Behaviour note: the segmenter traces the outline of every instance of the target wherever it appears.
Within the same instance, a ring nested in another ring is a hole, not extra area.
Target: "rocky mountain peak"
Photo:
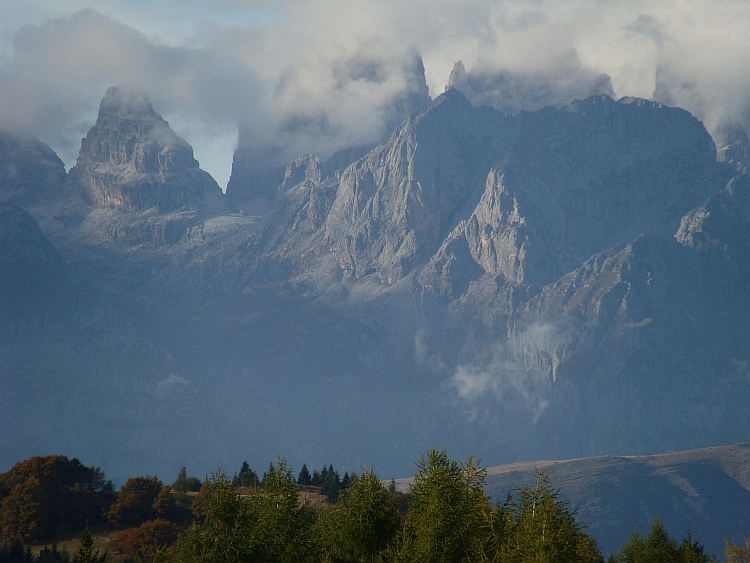
[[[117,87],[111,87],[105,92],[105,97],[101,100],[99,112],[100,117],[108,115],[121,118],[138,119],[150,118],[159,121],[163,121],[158,113],[155,112],[148,98],[145,94],[141,93],[125,91]]]
[[[446,92],[452,89],[459,89],[468,84],[468,76],[463,62],[460,60],[455,63],[449,77],[448,83],[445,88]]]
[[[576,99],[582,99],[597,95],[615,96],[610,77],[604,74],[599,74],[582,68],[576,52],[571,52],[564,56],[557,68],[546,71],[525,71],[499,70],[484,68],[478,65],[467,72],[462,61],[456,62],[450,74],[445,90],[461,90],[474,106],[489,105],[508,115],[514,115],[522,111],[535,111],[547,106],[560,107]]]
[[[206,197],[219,195],[221,190],[208,173],[201,170],[193,155],[192,147],[172,130],[167,122],[157,113],[144,95],[122,91],[118,88],[110,88],[101,103],[97,121],[82,141],[78,160],[70,175],[72,182],[80,188],[91,203],[99,207],[114,207],[129,211],[139,211],[154,208],[164,212],[184,208],[197,209]]]
[[[643,100],[627,99],[619,102],[600,94],[564,106],[508,116],[488,106],[474,107],[460,90],[450,89],[400,127],[388,143],[376,149],[342,173],[336,196],[326,221],[326,239],[346,275],[361,278],[372,274],[390,284],[425,264],[427,268],[418,275],[419,283],[445,298],[456,299],[467,290],[469,281],[481,277],[537,290],[577,266],[593,254],[645,232],[669,237],[678,228],[681,216],[710,195],[716,185],[726,181],[724,168],[716,163],[714,145],[701,123],[686,112]]]
[[[449,91],[439,97],[428,107],[405,122],[393,135],[389,143],[377,148],[342,174],[336,199],[327,220],[327,239],[335,250],[344,271],[358,279],[374,272],[381,280],[391,283],[407,274],[416,264],[438,248],[440,241],[454,226],[460,210],[472,196],[478,198],[486,173],[491,164],[490,155],[502,136],[500,124],[504,117],[490,108],[473,108],[459,91]]]
[[[240,128],[238,147],[234,154],[231,177],[227,189],[227,195],[238,200],[258,198],[273,198],[282,182],[287,182],[285,166],[295,156],[280,147],[303,147],[309,145],[309,139],[315,137],[326,140],[315,144],[315,149],[322,162],[320,169],[321,179],[334,174],[338,170],[342,170],[381,143],[387,142],[393,130],[397,128],[410,116],[431,103],[422,58],[416,53],[397,64],[387,65],[366,54],[338,62],[332,72],[340,90],[346,89],[347,84],[363,82],[382,84],[394,73],[398,73],[404,85],[375,108],[380,126],[373,130],[364,138],[351,139],[348,134],[342,135],[341,127],[331,127],[336,120],[325,114],[310,116],[301,109],[296,109],[283,116],[272,142],[266,141],[259,144],[256,131],[248,128]]]

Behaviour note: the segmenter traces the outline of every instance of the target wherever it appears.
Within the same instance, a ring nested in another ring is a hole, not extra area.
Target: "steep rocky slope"
[[[277,169],[267,185],[236,177],[245,194],[225,197],[197,166],[188,145],[177,138],[148,104],[110,90],[58,203],[29,208],[64,263],[83,300],[69,299],[71,326],[50,322],[34,341],[5,343],[2,368],[8,396],[21,396],[34,381],[34,400],[52,406],[56,399],[44,391],[51,374],[79,390],[57,411],[71,433],[61,444],[78,444],[101,466],[121,448],[134,454],[111,471],[121,476],[165,442],[152,471],[173,472],[191,458],[205,470],[250,451],[262,465],[281,451],[294,466],[338,462],[353,469],[373,461],[386,475],[407,473],[410,461],[431,444],[475,453],[491,463],[531,458],[642,453],[743,441],[749,429],[743,405],[750,399],[747,271],[749,264],[748,182],[734,162],[719,162],[711,137],[690,113],[647,101],[596,96],[557,107],[509,115],[487,106],[475,107],[453,88],[403,121],[387,141],[371,150],[348,149],[327,159],[306,154]],[[56,443],[52,432],[33,434],[38,412],[17,408],[3,422],[14,440],[7,464]],[[95,436],[81,429],[83,415],[103,421]],[[83,446],[75,433],[92,437]],[[106,448],[96,441],[109,434]]]
[[[337,91],[343,91],[355,84],[369,84],[376,87],[394,79],[393,73],[399,76],[400,89],[384,100],[374,109],[376,126],[365,138],[350,140],[342,147],[334,146],[334,150],[326,150],[339,134],[333,116],[316,112],[304,107],[288,108],[276,129],[273,141],[267,139],[268,131],[257,131],[250,127],[241,127],[239,135],[238,146],[234,153],[231,176],[226,192],[235,205],[243,205],[249,200],[259,198],[274,199],[279,185],[285,180],[285,165],[297,155],[289,152],[297,143],[298,138],[314,139],[326,157],[320,169],[323,179],[362,157],[377,145],[387,140],[391,133],[405,119],[430,102],[422,58],[416,55],[403,61],[386,62],[364,54],[352,58],[341,60],[333,70]],[[286,85],[283,80],[277,87],[276,97],[283,97]]]
[[[208,174],[200,169],[190,146],[178,137],[144,97],[110,88],[101,103],[97,122],[82,141],[80,154],[76,165],[70,172],[71,181],[95,206],[120,208],[129,211],[141,211],[155,208],[161,211],[171,211],[184,208],[195,209],[204,204],[205,199],[220,195],[220,188]]]

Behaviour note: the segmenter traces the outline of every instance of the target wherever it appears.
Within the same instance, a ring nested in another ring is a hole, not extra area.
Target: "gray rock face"
[[[736,274],[741,275],[749,273],[750,263],[750,177],[744,173],[732,179],[723,190],[683,216],[675,238],[681,244],[704,252],[709,257],[719,260],[728,267],[737,269]]]
[[[241,201],[254,198],[273,198],[279,185],[284,179],[284,163],[288,161],[287,145],[294,145],[297,137],[318,137],[329,142],[341,133],[330,126],[328,116],[316,116],[298,115],[291,113],[281,124],[274,140],[259,144],[251,129],[245,128],[240,130],[238,146],[234,154],[231,177],[227,187],[227,193],[232,200]],[[430,103],[422,59],[416,54],[412,60],[406,62],[400,70],[405,83],[403,89],[390,99],[385,101],[378,110],[381,126],[374,136],[375,142],[362,140],[338,149],[324,161],[320,169],[325,179],[338,170],[342,170],[374,148],[377,144],[387,141],[392,131],[413,113]],[[383,63],[363,56],[340,62],[333,71],[340,88],[354,81],[382,83],[394,69],[385,69]]]
[[[101,103],[97,122],[82,141],[80,154],[75,167],[70,171],[70,179],[95,206],[116,208],[128,211],[141,211],[154,208],[164,212],[185,208],[198,209],[206,199],[219,196],[222,192],[210,175],[200,169],[190,146],[175,134],[144,97],[123,92],[116,88],[110,88]]]
[[[0,131],[0,202],[10,202],[25,207],[58,197],[63,194],[66,178],[64,164],[49,146],[39,141]]]
[[[430,108],[404,124],[387,144],[378,148],[342,174],[336,198],[326,222],[327,239],[338,257],[342,268],[348,274],[358,279],[374,273],[385,283],[392,283],[406,275],[422,260],[437,250],[443,238],[454,226],[460,210],[470,199],[479,197],[483,176],[490,163],[495,147],[505,139],[501,123],[504,117],[488,109],[473,110],[461,93],[449,92],[434,103]]]
[[[717,151],[719,159],[732,164],[738,172],[747,172],[748,166],[750,166],[750,143],[746,129],[738,124],[733,124],[722,128],[719,132],[719,136],[722,138]]]
[[[632,453],[653,449],[668,436],[670,450],[688,448],[700,436],[702,446],[721,441],[720,435],[728,430],[716,421],[739,406],[738,390],[748,391],[741,381],[747,374],[749,331],[742,320],[750,311],[745,279],[736,276],[737,266],[713,261],[669,238],[644,237],[597,255],[586,261],[582,266],[544,287],[541,293],[519,308],[500,356],[523,371],[527,387],[539,403],[547,405],[536,422],[540,434],[549,433],[551,451],[580,448],[590,452],[606,452],[616,444],[617,451]],[[730,433],[738,438],[750,430],[745,421],[734,421]]]
[[[542,73],[499,71],[488,71],[474,68],[467,73],[462,62],[458,60],[450,74],[446,90],[457,89],[464,93],[474,106],[489,105],[508,115],[515,115],[522,111],[535,111],[547,106],[560,107],[574,100],[579,100],[598,95],[615,96],[609,76],[592,72],[581,68],[576,54],[572,53],[554,72]]]
[[[615,102],[609,97],[593,97],[559,109],[508,117],[488,108],[473,108],[460,93],[451,89],[426,110],[399,129],[392,139],[344,172],[326,224],[327,241],[336,254],[344,272],[358,279],[372,274],[391,284],[429,261],[419,275],[419,282],[440,298],[455,299],[466,291],[469,280],[483,275],[511,284],[529,286],[536,290],[579,265],[591,255],[642,233],[669,235],[677,229],[682,214],[705,199],[729,174],[717,164],[712,140],[700,123],[686,112],[637,99]]]

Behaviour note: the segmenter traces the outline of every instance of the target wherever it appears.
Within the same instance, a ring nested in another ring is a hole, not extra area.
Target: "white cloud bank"
[[[727,120],[750,122],[750,4],[745,0],[668,0],[655,3],[637,0],[480,0],[461,2],[442,0],[393,1],[389,0],[290,0],[283,3],[257,0],[176,0],[146,1],[101,0],[93,11],[87,1],[7,0],[0,8],[0,127],[28,130],[53,146],[70,167],[74,162],[80,139],[95,120],[97,105],[109,85],[121,85],[146,90],[158,111],[196,148],[196,156],[221,184],[227,183],[238,126],[249,127],[258,145],[277,144],[281,124],[294,114],[325,121],[332,133],[327,145],[371,139],[380,125],[376,109],[407,83],[406,63],[415,51],[423,56],[431,96],[441,94],[453,64],[460,59],[470,68],[545,71],[574,50],[584,68],[610,75],[616,95],[651,97],[692,110],[713,132]],[[360,78],[340,83],[336,68],[354,59],[376,62],[383,76],[377,81]],[[322,152],[312,136],[293,149],[313,153]]]

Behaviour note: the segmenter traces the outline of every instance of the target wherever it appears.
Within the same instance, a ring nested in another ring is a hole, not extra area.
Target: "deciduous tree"
[[[750,538],[748,538],[745,543],[745,547],[735,543],[728,539],[725,544],[725,556],[728,563],[750,563]]]
[[[108,513],[108,519],[110,524],[121,529],[139,526],[141,523],[156,518],[156,503],[163,486],[162,482],[157,477],[150,476],[130,478],[121,488],[117,496],[117,500],[112,505]]]

